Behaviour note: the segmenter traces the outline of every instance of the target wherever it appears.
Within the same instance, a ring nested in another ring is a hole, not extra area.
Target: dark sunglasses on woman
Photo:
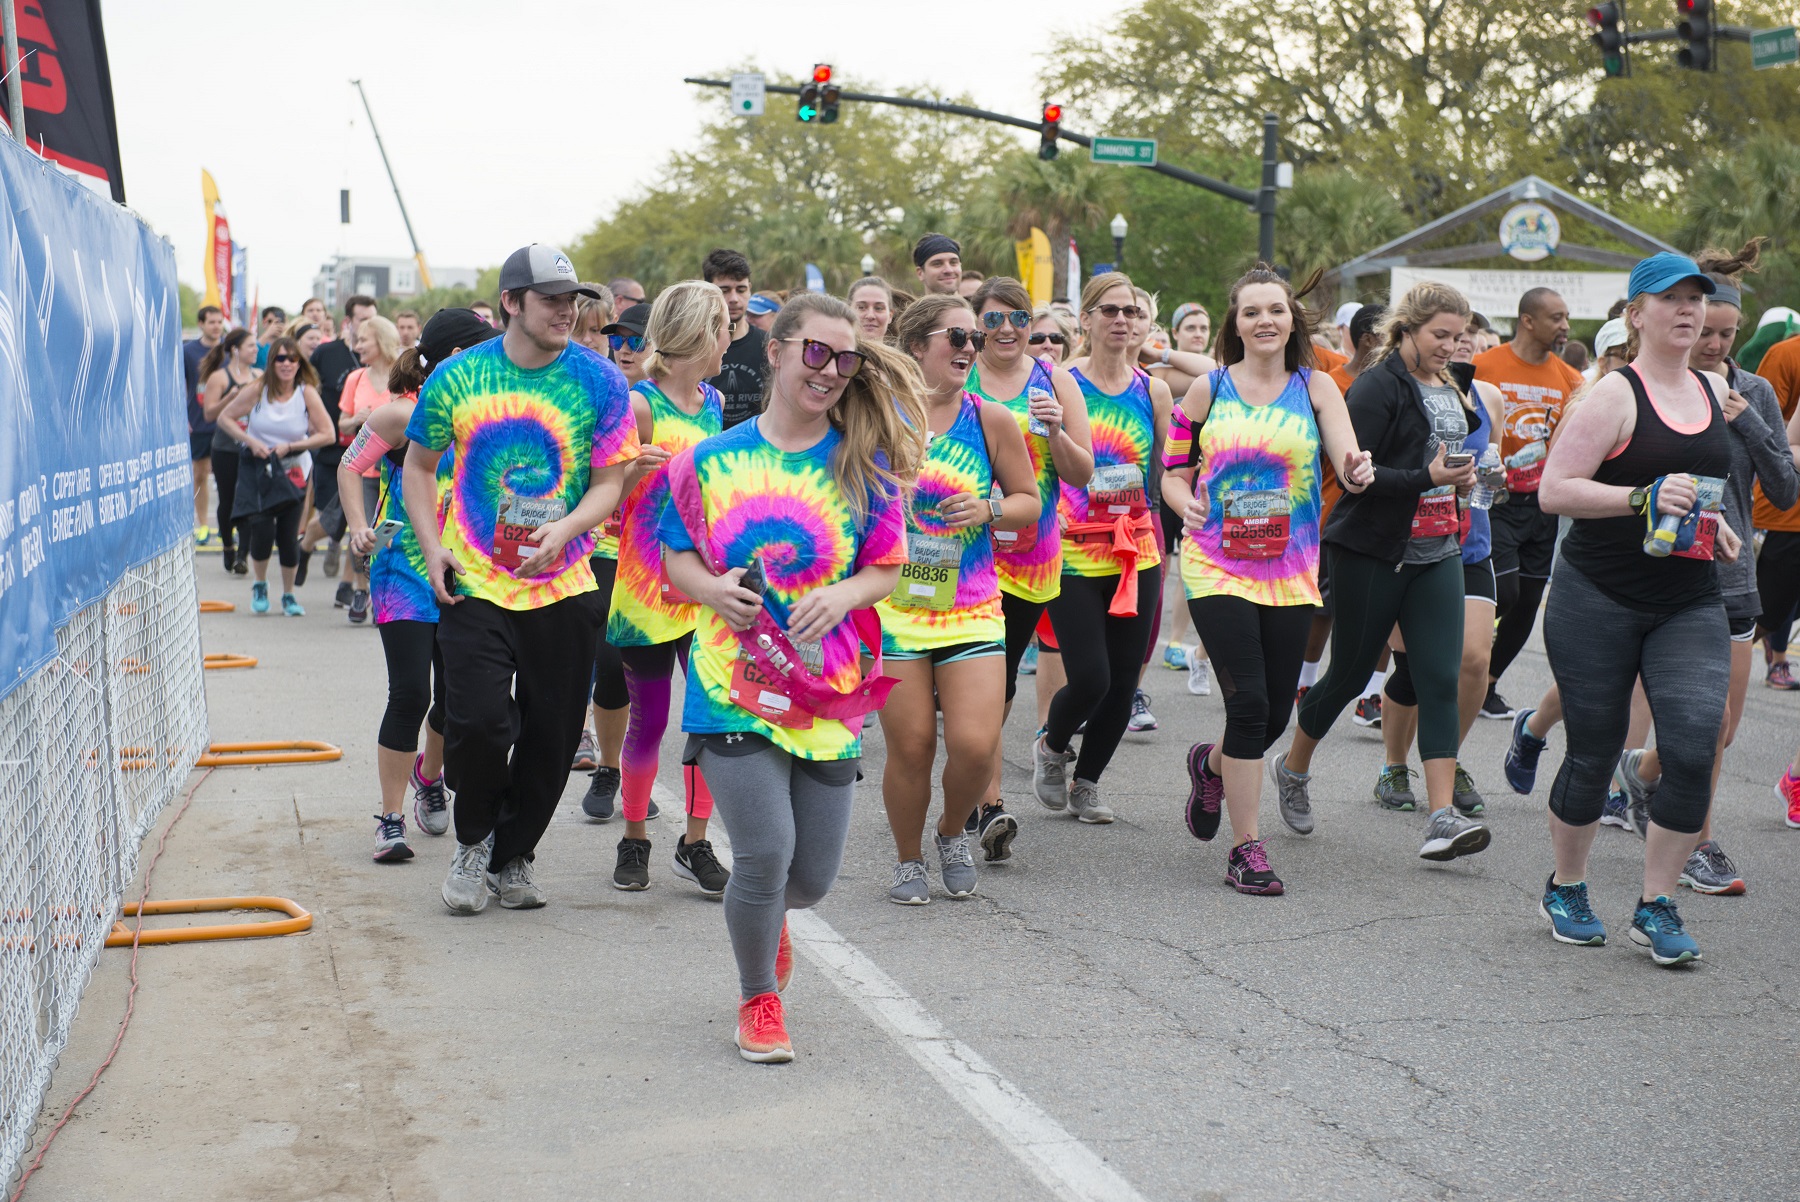
[[[1019,330],[1025,329],[1031,323],[1031,314],[1024,310],[1000,311],[985,311],[980,318],[988,331],[998,330],[1008,321]]]
[[[615,352],[624,347],[635,353],[641,353],[647,340],[641,335],[623,335],[613,334],[608,336],[610,346]]]
[[[952,349],[960,350],[972,344],[975,350],[979,351],[984,348],[986,337],[984,333],[960,327],[948,327],[928,332],[927,338],[939,333],[945,334]]]
[[[270,357],[271,364],[292,363],[298,363],[297,357],[284,353],[280,353]]]
[[[1041,345],[1047,342],[1060,347],[1066,345],[1066,340],[1064,335],[1060,333],[1044,332],[1029,334],[1028,343],[1033,346]]]
[[[820,370],[835,358],[838,376],[847,379],[852,378],[860,372],[867,358],[862,352],[851,350],[839,351],[818,340],[786,338],[778,340],[785,343],[801,342],[801,361],[809,370]]]
[[[1147,310],[1134,305],[1122,306],[1111,304],[1102,304],[1094,307],[1090,312],[1098,312],[1105,320],[1110,321],[1122,315],[1128,320],[1137,320],[1148,316]]]

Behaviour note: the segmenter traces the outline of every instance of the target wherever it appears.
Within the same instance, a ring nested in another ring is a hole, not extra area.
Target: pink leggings
[[[645,822],[658,767],[660,748],[668,723],[672,697],[672,677],[677,658],[686,673],[691,634],[679,639],[649,646],[629,646],[619,648],[630,702],[630,716],[622,754],[622,811],[627,822]],[[694,766],[683,766],[686,813],[696,818],[711,819],[713,798],[700,771]]]

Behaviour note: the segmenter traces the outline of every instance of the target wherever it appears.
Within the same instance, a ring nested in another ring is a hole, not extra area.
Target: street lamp
[[[860,260],[860,268],[864,276],[869,276],[874,273],[876,266],[876,262],[872,255],[865,253]]]
[[[1123,246],[1128,232],[1128,223],[1122,214],[1115,214],[1110,224],[1110,230],[1115,246],[1115,270],[1124,272]]]

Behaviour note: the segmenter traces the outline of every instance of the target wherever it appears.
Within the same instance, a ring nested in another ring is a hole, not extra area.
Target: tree
[[[1045,161],[1023,149],[1005,156],[974,210],[978,218],[970,241],[986,260],[1001,264],[1000,274],[1017,275],[1015,241],[1026,239],[1034,227],[1044,230],[1051,246],[1054,267],[1053,296],[1078,296],[1082,281],[1067,280],[1068,257],[1066,251],[1070,235],[1077,230],[1106,223],[1124,191],[1118,170],[1095,165],[1076,155]]]
[[[1800,302],[1800,145],[1775,135],[1758,135],[1734,153],[1716,155],[1700,169],[1683,193],[1676,243],[1694,251],[1710,246],[1735,248],[1757,235],[1770,236],[1760,273],[1746,279],[1755,292],[1745,297],[1746,324],[1753,328],[1755,318],[1767,307]]]
[[[1413,226],[1392,193],[1380,184],[1360,178],[1343,168],[1317,167],[1297,173],[1293,189],[1281,197],[1278,208],[1277,243],[1280,259],[1292,268],[1295,280],[1302,280],[1316,268],[1331,269],[1365,251],[1406,233]]]

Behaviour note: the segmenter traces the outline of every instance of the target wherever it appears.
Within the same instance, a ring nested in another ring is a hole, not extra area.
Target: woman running
[[[234,492],[233,517],[246,527],[253,575],[252,610],[264,614],[270,610],[266,577],[271,553],[278,548],[284,591],[280,600],[284,614],[295,617],[305,614],[293,592],[298,558],[298,536],[302,505],[313,466],[311,450],[331,444],[334,438],[329,417],[317,390],[318,376],[293,339],[282,336],[268,346],[267,366],[259,387],[244,388],[222,411],[218,427],[239,445],[238,478]]]
[[[1115,813],[1100,800],[1098,784],[1129,723],[1161,584],[1160,558],[1149,510],[1150,496],[1159,494],[1157,449],[1165,437],[1173,401],[1166,386],[1134,366],[1147,315],[1126,275],[1112,271],[1093,278],[1082,292],[1082,316],[1090,351],[1069,366],[1086,404],[1096,467],[1085,488],[1063,482],[1061,500],[1068,519],[1063,531],[1063,572],[1059,594],[1048,605],[1069,680],[1051,702],[1047,730],[1034,744],[1034,790],[1041,804],[1055,811],[1070,810],[1085,823],[1111,823]],[[1086,726],[1078,758],[1068,747],[1078,727]]]
[[[1559,942],[1603,945],[1606,931],[1591,909],[1585,881],[1587,862],[1610,777],[1625,742],[1632,688],[1639,675],[1656,716],[1662,779],[1650,803],[1642,893],[1634,909],[1629,935],[1661,966],[1698,960],[1701,954],[1670,897],[1708,813],[1712,773],[1731,675],[1729,624],[1713,559],[1735,560],[1741,539],[1717,512],[1724,477],[1731,471],[1731,439],[1720,403],[1729,386],[1721,376],[1694,371],[1688,362],[1716,286],[1688,257],[1663,251],[1636,264],[1628,283],[1629,366],[1599,381],[1570,418],[1546,462],[1541,499],[1546,510],[1576,519],[1564,543],[1544,625],[1546,650],[1562,701],[1568,749],[1551,791],[1549,825],[1556,862],[1540,907]]]
[[[1221,366],[1195,382],[1173,411],[1164,456],[1163,496],[1185,526],[1179,569],[1196,631],[1214,652],[1226,710],[1225,732],[1220,742],[1194,744],[1186,758],[1191,787],[1185,818],[1192,835],[1208,842],[1218,833],[1222,804],[1229,812],[1236,842],[1228,857],[1226,881],[1242,894],[1279,895],[1285,888],[1269,864],[1258,826],[1264,754],[1287,727],[1313,609],[1318,605],[1319,491],[1317,465],[1322,455],[1338,463],[1351,492],[1361,492],[1372,477],[1368,453],[1359,450],[1343,397],[1328,376],[1311,368],[1310,318],[1290,285],[1268,265],[1259,264],[1232,284],[1220,341]]]
[[[378,731],[377,768],[381,802],[373,858],[376,862],[403,862],[414,855],[406,840],[403,800],[409,783],[414,793],[414,821],[429,834],[439,837],[449,829],[450,815],[443,780],[444,664],[436,643],[438,605],[407,515],[400,481],[407,443],[405,432],[421,386],[438,365],[465,348],[500,334],[468,309],[440,309],[424,327],[417,345],[401,353],[385,385],[393,398],[362,422],[338,469],[349,544],[354,554],[370,559],[369,579],[373,618],[382,642],[388,677],[388,703]],[[366,510],[360,482],[371,467],[378,471],[377,505]],[[426,727],[424,749],[418,748],[421,723]]]
[[[935,293],[914,303],[895,326],[895,343],[918,362],[925,383],[927,403],[926,449],[907,519],[908,559],[893,593],[877,606],[883,629],[883,653],[898,684],[880,715],[887,748],[882,794],[898,852],[889,899],[901,905],[923,905],[931,900],[921,840],[932,794],[930,768],[937,751],[937,713],[941,708],[947,760],[943,775],[944,811],[935,833],[943,890],[954,899],[972,895],[977,879],[965,824],[976,813],[998,770],[1005,707],[1006,627],[996,566],[996,535],[1036,530],[1040,503],[1024,438],[1010,412],[965,390],[985,337],[968,301]],[[989,815],[990,831],[1003,850],[1017,825],[1008,815]],[[1023,322],[1011,326],[1002,311],[1002,324],[1022,344]]]
[[[1154,377],[1163,381],[1175,397],[1184,397],[1195,382],[1218,366],[1211,356],[1211,318],[1204,306],[1192,301],[1177,306],[1172,318],[1169,345],[1145,362],[1146,352],[1140,352],[1140,360]],[[1177,606],[1170,621],[1169,636],[1161,658],[1167,669],[1188,671],[1188,691],[1196,695],[1211,695],[1210,663],[1202,640],[1190,649],[1185,645],[1191,616],[1186,606]],[[1178,555],[1184,526],[1179,513],[1160,500],[1166,555]]]
[[[250,330],[242,328],[228,332],[204,357],[199,368],[203,386],[201,405],[205,421],[215,423],[212,439],[212,469],[217,489],[217,520],[226,570],[241,575],[248,573],[248,545],[241,556],[238,552],[235,528],[242,522],[234,516],[234,503],[239,464],[236,441],[216,425],[222,413],[241,392],[259,385],[261,377],[254,363],[261,352]]]
[[[703,280],[687,280],[661,291],[652,307],[646,333],[654,348],[644,359],[645,379],[634,386],[632,400],[646,463],[622,505],[616,574],[604,641],[619,650],[631,709],[622,757],[622,806],[627,829],[618,844],[613,886],[632,892],[649,888],[648,808],[670,710],[672,676],[678,659],[685,674],[699,607],[667,581],[657,529],[668,498],[666,460],[723,430],[723,399],[705,379],[718,375],[730,340],[730,320],[720,288]],[[706,897],[722,896],[729,877],[705,836],[714,801],[698,769],[683,766],[686,828],[673,853],[674,874],[695,883]]]
[[[908,359],[874,341],[859,342],[854,311],[835,297],[802,292],[785,303],[770,334],[764,412],[700,444],[668,465],[671,498],[660,527],[671,583],[701,605],[686,693],[682,728],[690,734],[684,757],[713,783],[715,804],[731,835],[734,863],[723,906],[741,984],[736,1041],[744,1059],[767,1062],[793,1059],[779,994],[793,971],[784,912],[814,905],[829,892],[841,863],[854,801],[863,713],[879,705],[882,683],[862,680],[858,644],[881,643],[870,607],[893,592],[906,559],[905,500],[921,461],[927,421],[919,374]]]
[[[847,294],[848,300],[857,317],[859,337],[865,341],[882,341],[886,339],[890,325],[895,318],[893,291],[885,280],[877,276],[866,276],[852,284]]]
[[[387,384],[401,350],[398,328],[386,318],[374,315],[360,324],[354,349],[363,366],[346,377],[340,402],[339,441],[346,446],[371,415],[394,398]],[[347,615],[351,623],[360,624],[368,619],[370,603],[367,556],[353,552],[350,561],[353,584]],[[371,464],[362,473],[358,485],[365,513],[376,512],[381,476],[378,466]],[[302,551],[296,583],[303,586],[310,552]],[[339,502],[347,518],[349,506]]]
[[[1419,705],[1419,744],[1431,814],[1419,857],[1437,861],[1475,854],[1489,845],[1491,832],[1453,808],[1459,729],[1457,685],[1463,645],[1464,583],[1459,536],[1458,493],[1474,486],[1475,459],[1461,448],[1478,417],[1447,368],[1471,316],[1463,295],[1440,283],[1417,284],[1393,305],[1381,324],[1377,357],[1355,380],[1346,399],[1358,444],[1373,453],[1374,479],[1362,493],[1346,493],[1334,508],[1323,532],[1335,609],[1329,668],[1300,702],[1298,728],[1288,753],[1269,762],[1284,823],[1301,835],[1315,829],[1307,781],[1314,751],[1342,711],[1360,696],[1397,622],[1409,652],[1409,666]]]

